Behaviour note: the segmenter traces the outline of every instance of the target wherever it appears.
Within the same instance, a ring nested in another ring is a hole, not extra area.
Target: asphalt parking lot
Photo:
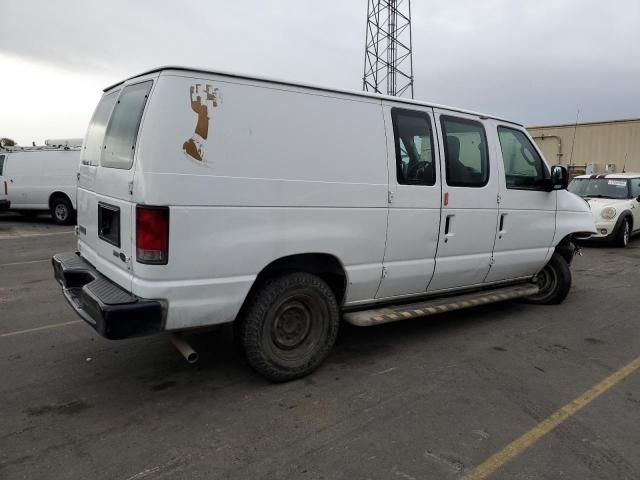
[[[513,302],[365,329],[344,325],[333,353],[323,367],[309,378],[273,386],[250,371],[236,351],[229,328],[192,337],[202,360],[189,366],[163,335],[125,341],[104,341],[72,313],[52,276],[49,258],[53,253],[75,249],[72,228],[55,226],[45,217],[29,219],[0,214],[0,479],[146,479],[204,478],[256,479],[448,479],[465,478],[542,479],[640,479],[640,315],[640,238],[624,250],[604,247],[586,248],[573,264],[574,287],[567,301],[559,306],[536,306]]]

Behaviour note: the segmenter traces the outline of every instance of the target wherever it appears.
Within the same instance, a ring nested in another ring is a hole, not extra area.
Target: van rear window
[[[109,122],[104,140],[104,145],[101,160],[101,166],[122,169],[131,169],[133,162],[135,146],[142,115],[152,84],[151,80],[125,87],[117,101]]]
[[[103,96],[94,113],[87,131],[84,148],[81,154],[81,163],[84,165],[91,165],[96,166],[99,164],[106,127],[115,102],[118,96],[119,91],[114,91]]]

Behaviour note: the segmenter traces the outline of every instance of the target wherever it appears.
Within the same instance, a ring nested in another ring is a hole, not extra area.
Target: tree
[[[4,137],[2,138],[0,138],[0,147],[7,147],[16,146],[16,142],[13,139]]]

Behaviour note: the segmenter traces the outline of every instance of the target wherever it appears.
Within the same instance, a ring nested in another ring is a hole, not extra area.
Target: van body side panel
[[[345,303],[373,299],[381,277],[387,222],[387,152],[380,100],[350,98],[255,82],[211,76],[160,75],[147,108],[144,127],[139,136],[133,203],[170,206],[169,263],[163,266],[133,263],[132,293],[141,297],[168,299],[167,330],[233,321],[258,272],[279,258],[300,253],[328,253],[343,262],[348,283]]]
[[[597,233],[593,215],[587,202],[580,197],[566,190],[559,190],[557,193],[557,208],[556,227],[553,242],[554,247],[568,235],[572,233]]]
[[[65,150],[44,150],[20,151],[8,153],[5,167],[4,177],[7,182],[8,198],[10,200],[12,209],[35,210],[48,210],[50,196],[55,192],[61,192],[68,196],[74,210],[76,206],[76,196],[77,174],[79,162],[79,150],[75,149]]]

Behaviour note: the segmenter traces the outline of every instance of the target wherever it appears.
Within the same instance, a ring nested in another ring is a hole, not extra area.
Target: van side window
[[[397,178],[398,184],[421,185],[435,185],[434,151],[432,130],[429,116],[421,112],[396,109],[391,110],[394,133],[396,157]]]
[[[451,186],[472,187],[483,187],[488,183],[489,175],[489,159],[486,136],[483,125],[477,121],[454,117],[441,116],[441,122],[443,134],[447,184]]]
[[[5,155],[0,155],[0,177],[3,176],[3,171],[5,159]]]
[[[115,91],[108,94],[104,95],[97,106],[88,128],[84,146],[80,158],[81,164],[98,166],[102,150],[102,146],[107,124],[119,92]]]
[[[505,173],[506,187],[510,189],[523,189],[544,190],[544,180],[549,177],[546,166],[537,151],[528,138],[522,131],[511,128],[498,126],[498,135],[501,148]]]
[[[106,167],[125,169],[130,169],[133,163],[134,151],[143,111],[152,85],[151,80],[125,87],[117,101],[107,127],[101,159],[101,166]]]

